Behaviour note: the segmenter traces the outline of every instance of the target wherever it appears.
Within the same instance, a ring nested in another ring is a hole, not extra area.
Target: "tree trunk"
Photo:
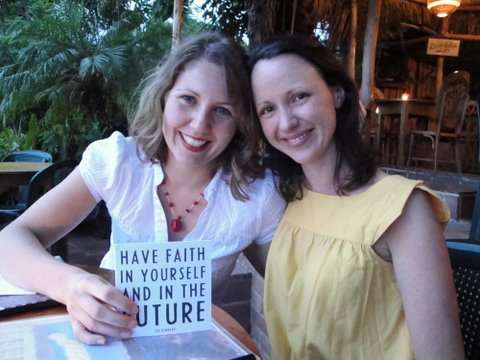
[[[351,12],[350,33],[350,37],[348,53],[347,58],[347,69],[349,74],[351,78],[355,80],[355,69],[356,49],[357,41],[356,43],[357,31],[357,24],[358,18],[357,13],[357,0],[351,0]]]
[[[250,4],[248,28],[249,44],[252,48],[255,44],[270,40],[276,32],[279,9],[282,4],[275,0],[270,0],[260,1],[250,0]]]
[[[183,18],[184,0],[174,0],[173,14],[173,18],[172,41],[172,47],[174,47],[181,39],[181,35],[183,23]]]
[[[379,24],[382,2],[382,0],[369,0],[368,4],[367,21],[367,26],[365,31],[362,68],[362,76],[360,94],[360,99],[364,106],[368,107],[371,99],[371,95],[375,84],[375,74],[376,52]]]

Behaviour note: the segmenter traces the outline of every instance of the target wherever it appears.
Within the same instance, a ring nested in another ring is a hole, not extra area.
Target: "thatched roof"
[[[330,48],[335,49],[345,47],[349,39],[351,7],[352,0],[338,0],[334,1],[316,0],[265,0],[261,1],[252,1],[251,23],[250,28],[257,38],[251,39],[254,41],[262,41],[274,34],[290,31],[293,23],[294,33],[312,34],[313,30],[321,24],[328,27],[330,37],[327,44]],[[440,35],[441,20],[432,14],[426,7],[426,0],[382,0],[381,22],[379,36],[379,43],[396,42],[423,37]],[[480,34],[480,0],[463,0],[461,8],[449,17],[449,31],[453,33],[468,34]],[[358,27],[357,40],[358,48],[361,49],[364,36],[363,32],[366,27],[368,0],[356,0],[358,5]],[[480,42],[468,42],[467,48],[476,47]],[[476,11],[459,10],[475,7]]]
[[[436,63],[436,57],[426,55],[426,44],[429,37],[441,37],[441,20],[431,13],[426,6],[426,0],[383,0],[378,42],[378,48],[382,53],[382,49],[397,52],[400,56],[417,58],[432,63]],[[322,1],[324,0],[303,1],[299,0],[299,8],[304,7],[303,12],[297,13],[298,22],[304,21],[303,27],[295,27],[295,31],[308,32],[320,21],[328,22],[330,31],[330,38],[327,44],[331,49],[346,49],[349,40],[351,5],[353,0]],[[461,8],[448,18],[449,22],[448,32],[456,34],[473,34],[480,35],[480,0],[463,0]],[[448,58],[445,63],[446,71],[457,69],[465,69],[472,73],[472,77],[480,83],[480,70],[478,66],[480,58],[480,41],[462,41],[458,58]],[[366,27],[368,0],[357,0],[358,11],[357,53],[360,57],[363,44],[364,31]],[[306,22],[298,17],[305,14],[309,14]]]
[[[400,30],[411,25],[418,28],[418,31],[427,34],[440,32],[441,20],[428,11],[425,0],[383,0],[381,19],[380,41],[400,39]],[[334,47],[348,38],[350,9],[352,0],[342,0],[332,1],[314,0],[312,1],[299,1],[304,7],[309,8],[306,12],[310,13],[309,19],[315,18],[316,22],[323,20],[328,22],[333,30],[331,47]],[[449,31],[454,33],[473,34],[480,34],[480,0],[463,0],[461,8],[467,10],[459,10],[449,17]],[[368,0],[358,0],[359,28],[364,30],[367,17],[367,8]],[[475,11],[470,11],[466,9],[476,7]],[[305,21],[302,17],[297,21]],[[303,16],[301,11],[297,16]]]

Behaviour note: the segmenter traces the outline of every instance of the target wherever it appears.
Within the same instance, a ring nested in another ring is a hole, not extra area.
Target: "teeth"
[[[207,142],[207,140],[202,140],[196,139],[188,135],[182,133],[184,141],[188,144],[195,147],[200,147],[206,144]]]
[[[307,137],[308,133],[306,132],[295,138],[286,139],[288,140],[286,141],[292,145],[296,145],[300,143]]]

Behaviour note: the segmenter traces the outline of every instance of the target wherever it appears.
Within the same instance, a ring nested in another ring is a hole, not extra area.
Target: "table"
[[[398,99],[381,99],[376,100],[377,112],[379,123],[379,128],[380,130],[381,118],[385,115],[400,115],[400,120],[399,131],[397,165],[401,166],[405,166],[405,145],[406,129],[408,120],[411,115],[428,117],[434,119],[435,117],[435,101],[426,99],[410,99],[406,100]]]
[[[243,327],[232,317],[226,312],[214,304],[212,307],[212,318],[231,334],[236,339],[242,344],[251,352],[260,358],[259,352],[253,340]],[[67,314],[66,309],[62,304],[51,308],[39,310],[35,310],[1,317],[0,322],[32,318],[39,316],[60,315]]]
[[[23,185],[27,184],[33,175],[35,175],[39,171],[44,169],[51,165],[51,163],[39,162],[0,162],[0,189],[5,188]]]
[[[253,340],[243,327],[232,317],[226,312],[217,306],[212,304],[212,318],[226,330],[237,340],[242,344],[252,353],[256,355],[259,360],[260,358],[259,352]],[[62,304],[51,308],[39,310],[33,310],[21,313],[1,317],[0,322],[7,321],[25,319],[40,316],[66,314],[66,309]],[[114,274],[112,271],[92,266],[78,266],[85,270],[97,274],[113,284],[114,278]]]

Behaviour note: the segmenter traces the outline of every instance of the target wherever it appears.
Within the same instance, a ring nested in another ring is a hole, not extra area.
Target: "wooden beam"
[[[172,41],[172,47],[174,47],[181,39],[181,34],[183,23],[183,18],[184,0],[174,0],[173,15]]]
[[[417,38],[411,39],[400,41],[402,40],[388,41],[382,41],[379,45],[384,48],[385,47],[392,46],[407,45],[413,45],[419,43],[426,42],[430,36],[424,36]],[[438,34],[437,37],[439,37]]]
[[[294,0],[293,5],[291,21],[290,34],[293,34],[294,32],[295,26],[296,14],[297,10],[298,0]]]
[[[466,34],[456,34],[447,32],[449,33],[443,34],[438,34],[429,36],[425,36],[417,38],[410,39],[402,41],[401,40],[383,41],[379,43],[379,46],[383,48],[391,46],[412,45],[428,41],[428,39],[432,37],[437,38],[443,38],[459,40],[472,41],[480,41],[480,35]]]
[[[438,98],[443,81],[444,63],[444,56],[438,56],[437,58],[436,85],[436,97]],[[447,33],[448,33],[449,20],[448,17],[444,17],[446,18],[442,18],[441,29],[441,34],[443,35]]]
[[[469,41],[480,41],[480,35],[468,34],[460,34],[450,33],[448,32],[444,34],[444,37],[452,39],[464,40]]]
[[[420,5],[425,6],[427,5],[426,0],[407,0],[407,1]]]
[[[480,11],[480,5],[462,5],[455,11]]]
[[[364,38],[364,44],[362,66],[362,76],[360,92],[360,99],[364,106],[368,107],[371,100],[372,92],[375,85],[375,72],[376,52],[379,28],[380,17],[382,4],[382,0],[368,0],[367,23]]]
[[[433,35],[437,35],[437,32],[434,30],[426,26],[422,25],[421,26],[413,24],[402,22],[400,22],[400,26],[403,28],[409,28],[414,29],[418,31],[421,31],[425,33]]]
[[[357,6],[357,0],[351,0],[351,7],[350,30],[350,38],[347,59],[347,69],[349,74],[351,78],[355,81],[355,76],[356,54],[357,40],[356,42],[357,34],[358,13]]]

